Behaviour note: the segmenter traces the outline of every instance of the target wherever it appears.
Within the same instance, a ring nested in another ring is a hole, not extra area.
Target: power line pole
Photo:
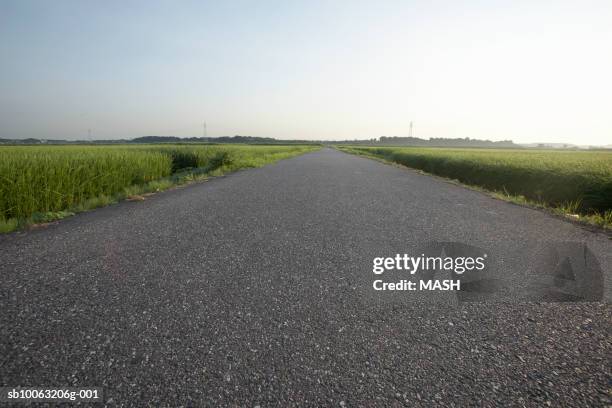
[[[413,123],[411,120],[409,128],[409,137],[413,137]]]
[[[207,125],[205,120],[203,123],[203,137],[206,138],[207,138]]]

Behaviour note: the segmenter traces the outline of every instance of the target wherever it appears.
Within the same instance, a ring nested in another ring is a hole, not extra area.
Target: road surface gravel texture
[[[126,202],[87,212],[39,229],[0,236],[0,383],[4,386],[104,386],[106,406],[241,406],[251,407],[328,406],[398,407],[403,406],[605,406],[611,404],[611,317],[612,241],[606,235],[536,210],[504,202],[435,177],[328,149],[157,194],[139,202]],[[498,260],[500,289],[483,301],[459,301],[453,292],[430,292],[429,296],[373,291],[372,258],[413,252],[430,242],[454,242],[485,250]],[[569,242],[585,246],[599,263],[601,299],[595,302],[534,302],[528,293],[530,250]]]

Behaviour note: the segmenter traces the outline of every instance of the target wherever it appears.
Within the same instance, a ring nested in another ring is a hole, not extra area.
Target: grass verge
[[[59,220],[81,212],[113,204],[126,199],[143,200],[145,195],[246,168],[260,167],[277,161],[319,149],[319,146],[192,146],[153,145],[143,148],[125,147],[128,154],[116,146],[110,147],[112,155],[103,147],[99,148],[101,155],[91,154],[93,149],[86,147],[82,150],[73,146],[57,155],[52,149],[50,155],[44,155],[45,150],[38,148],[30,153],[24,146],[10,158],[17,169],[32,163],[38,171],[20,173],[13,168],[0,175],[0,192],[14,195],[4,199],[4,214],[13,212],[16,216],[4,217],[0,212],[0,233],[5,233]],[[103,180],[112,179],[115,173],[129,167],[140,177],[123,180],[128,185],[114,184],[110,187]],[[92,159],[99,174],[93,173],[87,167],[87,159]],[[147,167],[139,168],[144,159],[153,159],[154,173],[148,172],[152,160],[144,161]],[[163,177],[151,179],[155,174],[170,174]],[[11,153],[0,149],[0,157]],[[50,194],[51,200],[47,200],[50,189],[54,194]],[[15,159],[21,156],[23,163]],[[70,157],[70,152],[78,157]],[[116,157],[124,158],[124,163]],[[57,194],[61,199],[55,199]]]
[[[597,226],[608,230],[612,229],[612,152],[587,152],[526,151],[518,150],[409,148],[403,147],[380,148],[376,147],[347,147],[341,146],[339,150],[376,159],[384,162],[397,164],[455,181],[480,191],[486,192],[497,198],[530,207],[539,208],[575,221]]]

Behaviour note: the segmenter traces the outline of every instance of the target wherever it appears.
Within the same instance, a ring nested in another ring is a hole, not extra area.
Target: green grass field
[[[352,153],[376,157],[430,173],[456,180],[466,184],[483,188],[497,193],[509,199],[551,208],[560,213],[580,215],[590,222],[609,227],[612,223],[612,151],[562,151],[540,150],[515,150],[385,147],[362,147],[352,146],[339,149]]]
[[[32,223],[48,221],[81,211],[115,202],[131,195],[160,190],[198,178],[249,167],[258,167],[275,161],[304,153],[319,148],[314,146],[194,145],[122,145],[100,146],[67,145],[63,146],[0,146],[0,232],[6,232]]]

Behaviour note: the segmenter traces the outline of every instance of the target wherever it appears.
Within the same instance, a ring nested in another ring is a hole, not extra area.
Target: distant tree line
[[[287,144],[314,144],[337,145],[396,146],[435,147],[465,147],[488,148],[525,148],[548,149],[552,148],[569,149],[576,149],[580,146],[557,143],[536,143],[519,145],[510,140],[496,141],[466,138],[437,138],[423,139],[414,137],[384,136],[363,140],[345,140],[329,141],[276,139],[268,137],[246,136],[238,135],[234,136],[208,137],[147,136],[139,137],[133,139],[85,140],[39,139],[35,138],[19,139],[6,139],[0,138],[0,144],[10,145],[21,144],[33,145],[42,144],[138,144],[171,143],[176,144],[187,143],[210,144],[260,144],[264,145]],[[588,149],[611,149],[612,145],[605,146],[589,146]]]
[[[441,147],[479,147],[502,148],[520,148],[521,146],[514,143],[510,140],[496,141],[485,140],[465,138],[436,138],[424,139],[412,137],[386,136],[382,136],[378,139],[343,141],[334,142],[340,144],[349,144],[370,145],[383,146],[381,145],[394,146]]]
[[[266,137],[244,136],[237,135],[235,136],[207,137],[187,137],[183,138],[172,136],[145,136],[136,138],[131,140],[132,143],[240,143],[251,144],[263,143],[267,144],[276,143],[280,141],[273,138]]]
[[[162,136],[145,136],[132,139],[94,140],[73,140],[51,139],[38,139],[34,138],[22,139],[4,139],[0,138],[0,144],[130,144],[179,143],[220,144],[320,144],[321,142],[309,140],[283,140],[266,137],[246,136],[235,135],[237,136],[205,137],[190,137]]]

